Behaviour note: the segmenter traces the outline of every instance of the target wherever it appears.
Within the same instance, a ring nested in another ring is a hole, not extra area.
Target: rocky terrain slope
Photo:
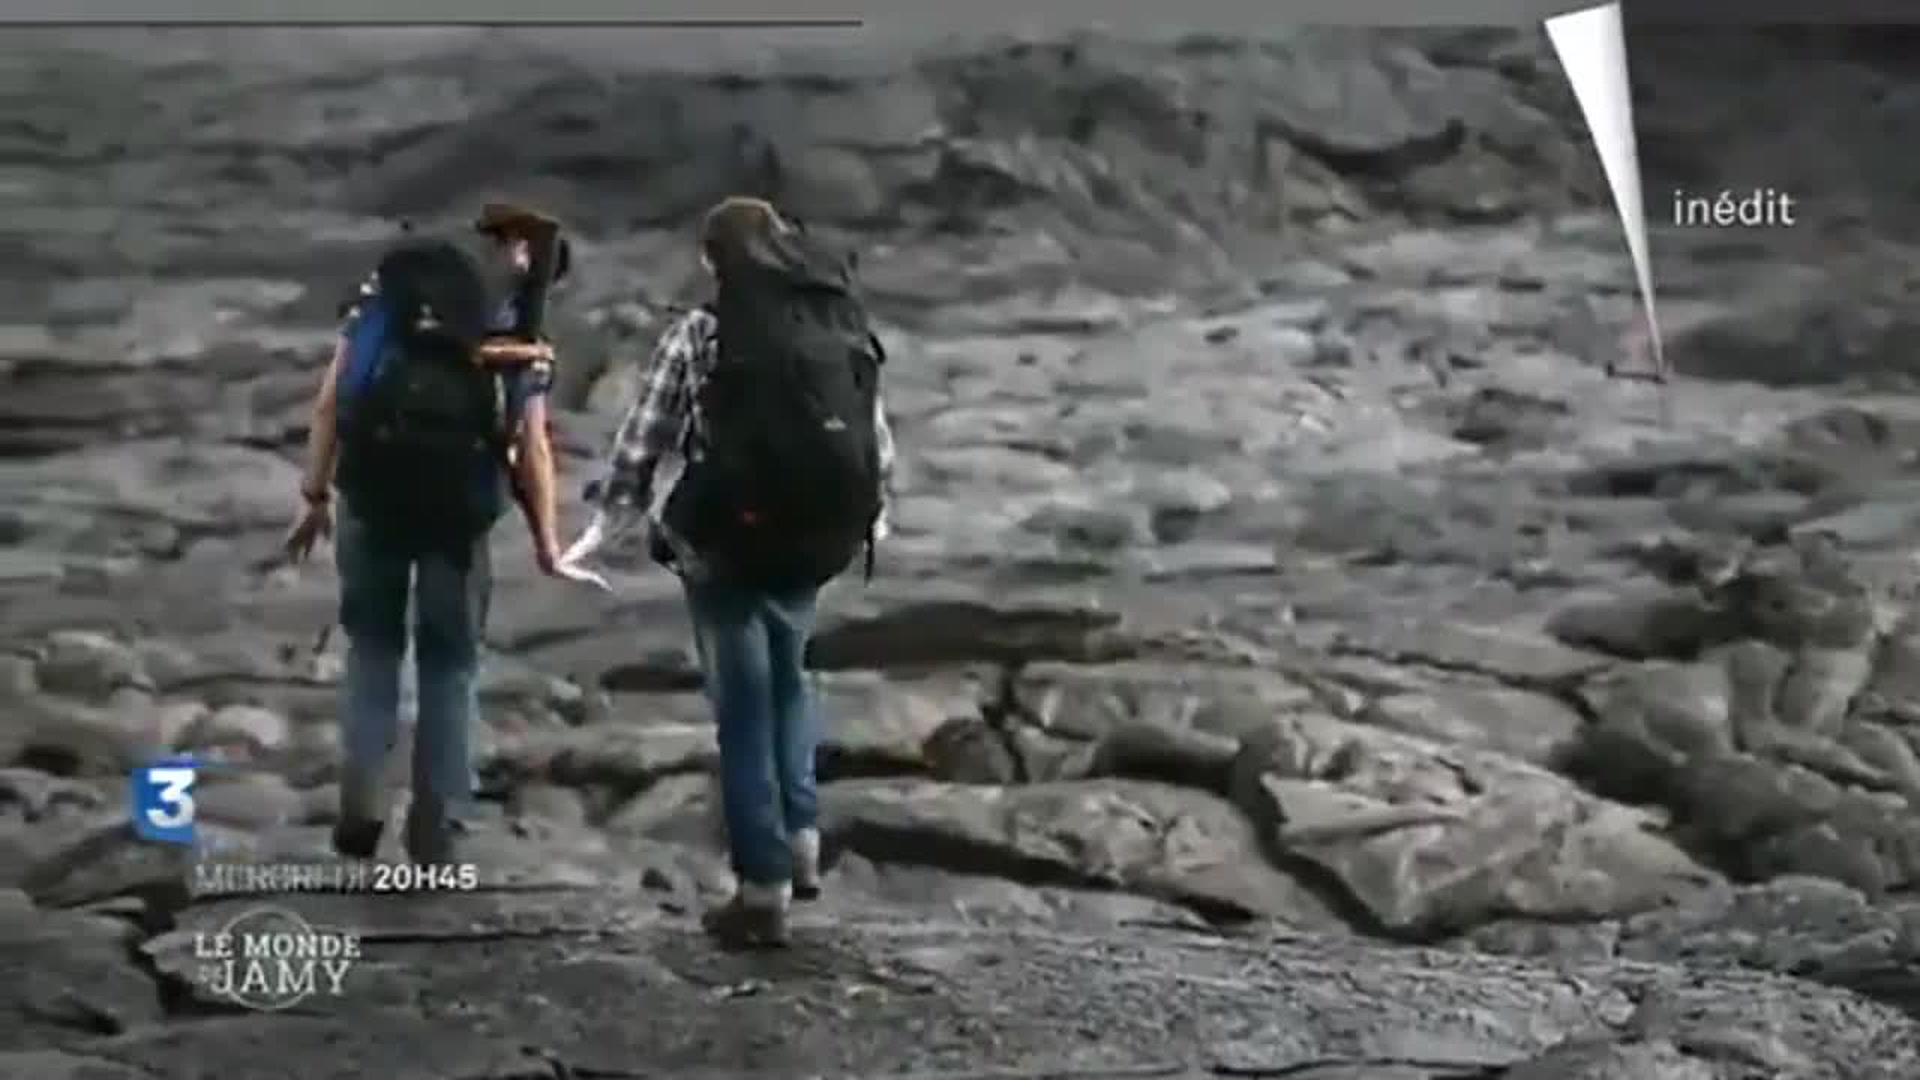
[[[1611,377],[1635,310],[1623,243],[1559,72],[1535,34],[1317,29],[1257,41],[1060,39],[870,45],[824,34],[783,55],[758,40],[634,33],[15,32],[4,60],[8,283],[0,415],[0,1077],[522,1080],[656,1076],[1278,1076],[1349,1080],[1909,1077],[1920,1073],[1920,634],[1912,553],[1920,416],[1906,388],[1907,212],[1873,166],[1888,133],[1920,134],[1920,97],[1834,40],[1782,84],[1747,78],[1742,101],[1783,128],[1744,140],[1705,91],[1804,44],[1749,35],[1694,61],[1652,157],[1718,138],[1717,162],[1764,162],[1765,138],[1789,139],[1823,210],[1783,238],[1659,237],[1679,379],[1665,387]],[[611,598],[537,579],[523,538],[503,529],[485,703],[484,806],[467,839],[486,886],[473,896],[276,898],[369,942],[346,995],[250,1014],[196,986],[188,941],[259,899],[190,897],[181,856],[130,836],[125,771],[168,750],[239,749],[259,768],[202,780],[201,829],[222,860],[323,860],[335,772],[331,571],[274,565],[333,307],[400,216],[431,218],[499,193],[549,201],[579,227],[581,266],[564,311],[567,487],[586,481],[664,306],[691,296],[690,216],[735,189],[761,190],[858,241],[892,349],[891,399],[904,450],[899,526],[872,587],[837,590],[815,652],[834,720],[821,765],[834,861],[827,898],[782,957],[719,956],[692,933],[692,913],[726,888],[712,811],[712,740],[672,583],[627,566]]]

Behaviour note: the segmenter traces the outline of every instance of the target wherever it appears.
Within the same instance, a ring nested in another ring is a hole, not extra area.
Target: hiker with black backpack
[[[407,853],[417,864],[451,864],[458,811],[474,786],[468,739],[477,717],[477,672],[491,586],[489,532],[511,503],[521,503],[542,572],[556,573],[558,555],[553,456],[545,414],[555,355],[529,324],[527,300],[543,303],[546,284],[566,273],[566,249],[548,220],[522,208],[494,205],[483,211],[470,236],[409,236],[387,251],[345,314],[342,332],[314,404],[301,496],[307,508],[285,542],[290,560],[305,561],[317,541],[332,534],[339,580],[339,622],[349,642],[341,700],[343,761],[334,848],[346,858],[373,858],[385,826],[383,776],[398,738],[402,664],[408,650],[410,603],[418,708],[412,768],[412,799],[402,835]],[[336,530],[332,495],[337,486],[342,504]]]
[[[652,556],[681,577],[718,734],[723,808],[736,892],[702,919],[704,930],[729,948],[784,944],[789,899],[813,899],[820,890],[820,839],[814,765],[822,721],[804,664],[819,593],[827,582],[859,563],[871,574],[873,544],[885,536],[885,491],[894,451],[878,389],[884,355],[857,294],[850,260],[783,217],[766,201],[735,196],[708,211],[701,229],[701,260],[716,284],[715,300],[682,316],[664,331],[638,395],[618,431],[592,525],[565,558],[580,558],[604,539],[645,534]]]

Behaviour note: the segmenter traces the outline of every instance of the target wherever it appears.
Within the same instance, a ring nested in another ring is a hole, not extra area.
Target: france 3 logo
[[[195,840],[195,805],[193,789],[198,779],[201,763],[191,758],[176,758],[134,769],[131,775],[132,795],[132,825],[136,835],[142,839],[155,842],[190,846]]]
[[[148,841],[178,845],[191,845],[196,841],[194,788],[204,770],[230,768],[243,763],[244,752],[236,754],[225,748],[216,748],[210,753],[197,757],[179,757],[156,762],[133,770],[131,776],[132,800],[132,826],[137,836]]]

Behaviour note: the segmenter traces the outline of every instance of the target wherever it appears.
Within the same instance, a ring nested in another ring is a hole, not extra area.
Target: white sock
[[[791,885],[784,883],[777,885],[762,885],[742,881],[739,886],[738,895],[740,902],[747,907],[758,908],[771,908],[783,910],[787,907],[791,898]]]
[[[811,879],[819,877],[819,862],[821,854],[821,833],[816,829],[809,828],[796,831],[790,839],[796,877]]]

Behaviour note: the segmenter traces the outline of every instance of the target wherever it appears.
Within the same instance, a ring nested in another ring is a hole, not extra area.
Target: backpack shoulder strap
[[[369,275],[360,286],[355,297],[343,305],[341,335],[344,340],[343,364],[338,375],[340,396],[343,403],[350,403],[379,371],[392,337],[391,314],[381,291],[378,273]]]

